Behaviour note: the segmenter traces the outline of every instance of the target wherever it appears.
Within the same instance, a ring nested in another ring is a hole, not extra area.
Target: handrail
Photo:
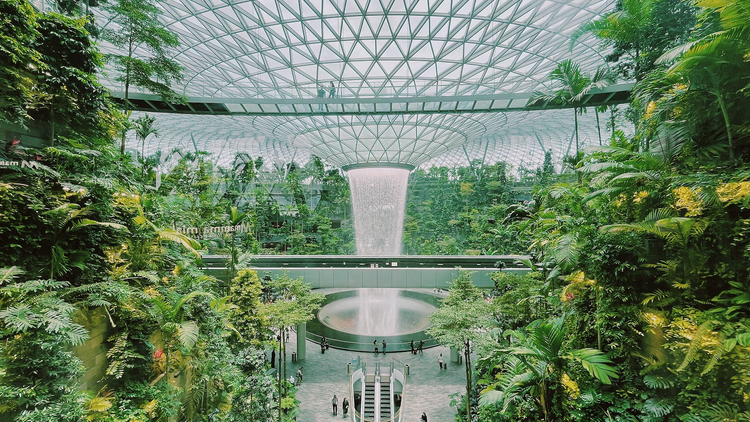
[[[403,414],[402,409],[404,408],[405,402],[406,391],[407,379],[404,373],[398,370],[394,370],[393,373],[392,380],[395,378],[402,383],[401,401],[400,405],[399,410],[394,416],[393,422],[402,422]],[[395,405],[391,408],[395,409]]]
[[[381,421],[380,408],[381,402],[380,391],[381,385],[380,373],[379,368],[375,371],[375,376],[374,407],[375,421]]]
[[[353,387],[355,378],[358,378],[362,380],[361,383],[364,389],[364,381],[365,375],[364,370],[360,368],[352,373],[350,380],[350,394],[352,413],[352,418],[354,422],[362,422],[363,420],[362,414],[357,412],[356,407],[356,402],[354,399],[354,394]],[[361,395],[360,409],[363,409],[364,405],[364,394]]]
[[[395,374],[396,370],[392,368],[389,382],[390,380],[389,392],[391,396],[390,399],[391,403],[390,410],[390,416],[389,421],[393,421],[394,419],[395,404],[394,395],[394,382]]]

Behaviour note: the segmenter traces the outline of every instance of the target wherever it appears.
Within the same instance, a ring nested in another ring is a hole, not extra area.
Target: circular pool
[[[327,295],[323,306],[314,319],[307,324],[307,334],[309,339],[319,343],[321,337],[325,336],[331,347],[363,351],[375,351],[373,342],[377,340],[382,352],[382,340],[387,342],[387,352],[410,350],[412,339],[417,345],[420,340],[427,347],[435,346],[435,342],[424,332],[430,327],[429,316],[439,307],[438,300],[435,296],[414,291],[394,289],[355,289]]]

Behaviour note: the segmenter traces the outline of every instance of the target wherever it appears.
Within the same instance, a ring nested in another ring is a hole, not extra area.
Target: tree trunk
[[[125,107],[128,107],[129,92],[130,80],[130,63],[129,60],[126,66],[124,101],[125,103]],[[121,147],[120,149],[121,155],[124,155],[125,147],[125,142],[126,138],[127,128],[125,128],[122,133],[121,140]],[[133,54],[133,42],[132,37],[129,42],[129,50],[128,59],[132,58]],[[128,121],[132,112],[133,111],[127,111],[126,114]]]
[[[54,147],[56,132],[56,121],[54,105],[54,97],[53,95],[50,105],[50,113],[51,125],[50,144],[53,148]]]
[[[466,342],[464,350],[465,360],[466,382],[466,406],[467,422],[471,422],[471,394],[472,382],[470,348],[470,342]]]
[[[732,135],[731,130],[731,124],[729,118],[728,113],[723,97],[720,92],[716,89],[715,94],[717,97],[722,113],[726,129],[728,139],[729,149],[729,157],[731,162],[735,161]]]
[[[573,112],[573,122],[575,123],[576,131],[576,158],[573,165],[573,171],[576,172],[576,176],[579,185],[581,182],[581,174],[578,170],[578,158],[579,156],[578,151],[580,147],[578,139],[578,109],[574,107]]]
[[[544,416],[544,421],[547,422],[549,421],[549,402],[548,389],[546,381],[542,381],[541,388],[540,401],[541,405]]]
[[[601,147],[602,143],[602,139],[601,132],[600,121],[598,111],[596,107],[595,108],[595,112],[597,125],[598,135],[599,144]]]
[[[579,138],[578,123],[577,114],[578,116],[577,108],[574,108],[574,125],[575,129],[576,149],[576,160],[578,159],[579,147]]]
[[[278,422],[282,421],[281,409],[282,393],[282,379],[281,366],[279,363],[278,372]],[[283,336],[280,336],[279,341],[279,351],[281,352],[282,348],[282,344]]]
[[[597,342],[599,351],[602,351],[601,336],[600,309],[601,291],[601,287],[595,284],[596,290],[597,288],[596,295],[596,320],[597,338]]]

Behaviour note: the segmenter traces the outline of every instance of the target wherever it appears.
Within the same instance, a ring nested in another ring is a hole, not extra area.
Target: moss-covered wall
[[[86,369],[85,373],[79,382],[79,388],[83,390],[91,390],[95,392],[105,386],[98,381],[104,378],[108,364],[106,356],[107,353],[106,342],[110,325],[105,309],[100,307],[84,312],[77,313],[75,317],[77,323],[81,324],[89,331],[90,339],[83,344],[72,348],[72,350],[82,361]]]

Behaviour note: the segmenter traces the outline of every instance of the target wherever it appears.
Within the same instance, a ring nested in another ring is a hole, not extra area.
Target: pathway
[[[375,355],[334,349],[329,349],[325,354],[321,354],[319,345],[307,340],[307,360],[295,363],[291,363],[291,352],[296,350],[296,334],[290,336],[287,355],[287,375],[296,374],[298,366],[303,366],[303,382],[297,393],[297,398],[301,401],[298,422],[325,422],[351,420],[342,418],[341,403],[347,394],[348,386],[347,363],[360,356],[371,368],[375,362],[380,362],[382,367],[386,367],[395,360],[396,368],[403,370],[405,363],[410,366],[404,398],[405,422],[418,422],[422,412],[426,412],[430,422],[453,422],[456,413],[455,408],[449,406],[451,394],[465,391],[465,377],[463,364],[449,362],[449,350],[441,346],[425,350],[423,355],[413,355],[409,352],[392,353]],[[337,417],[332,416],[331,399],[335,393],[339,400],[339,412]],[[438,370],[437,359],[441,352],[448,365],[448,370]]]

